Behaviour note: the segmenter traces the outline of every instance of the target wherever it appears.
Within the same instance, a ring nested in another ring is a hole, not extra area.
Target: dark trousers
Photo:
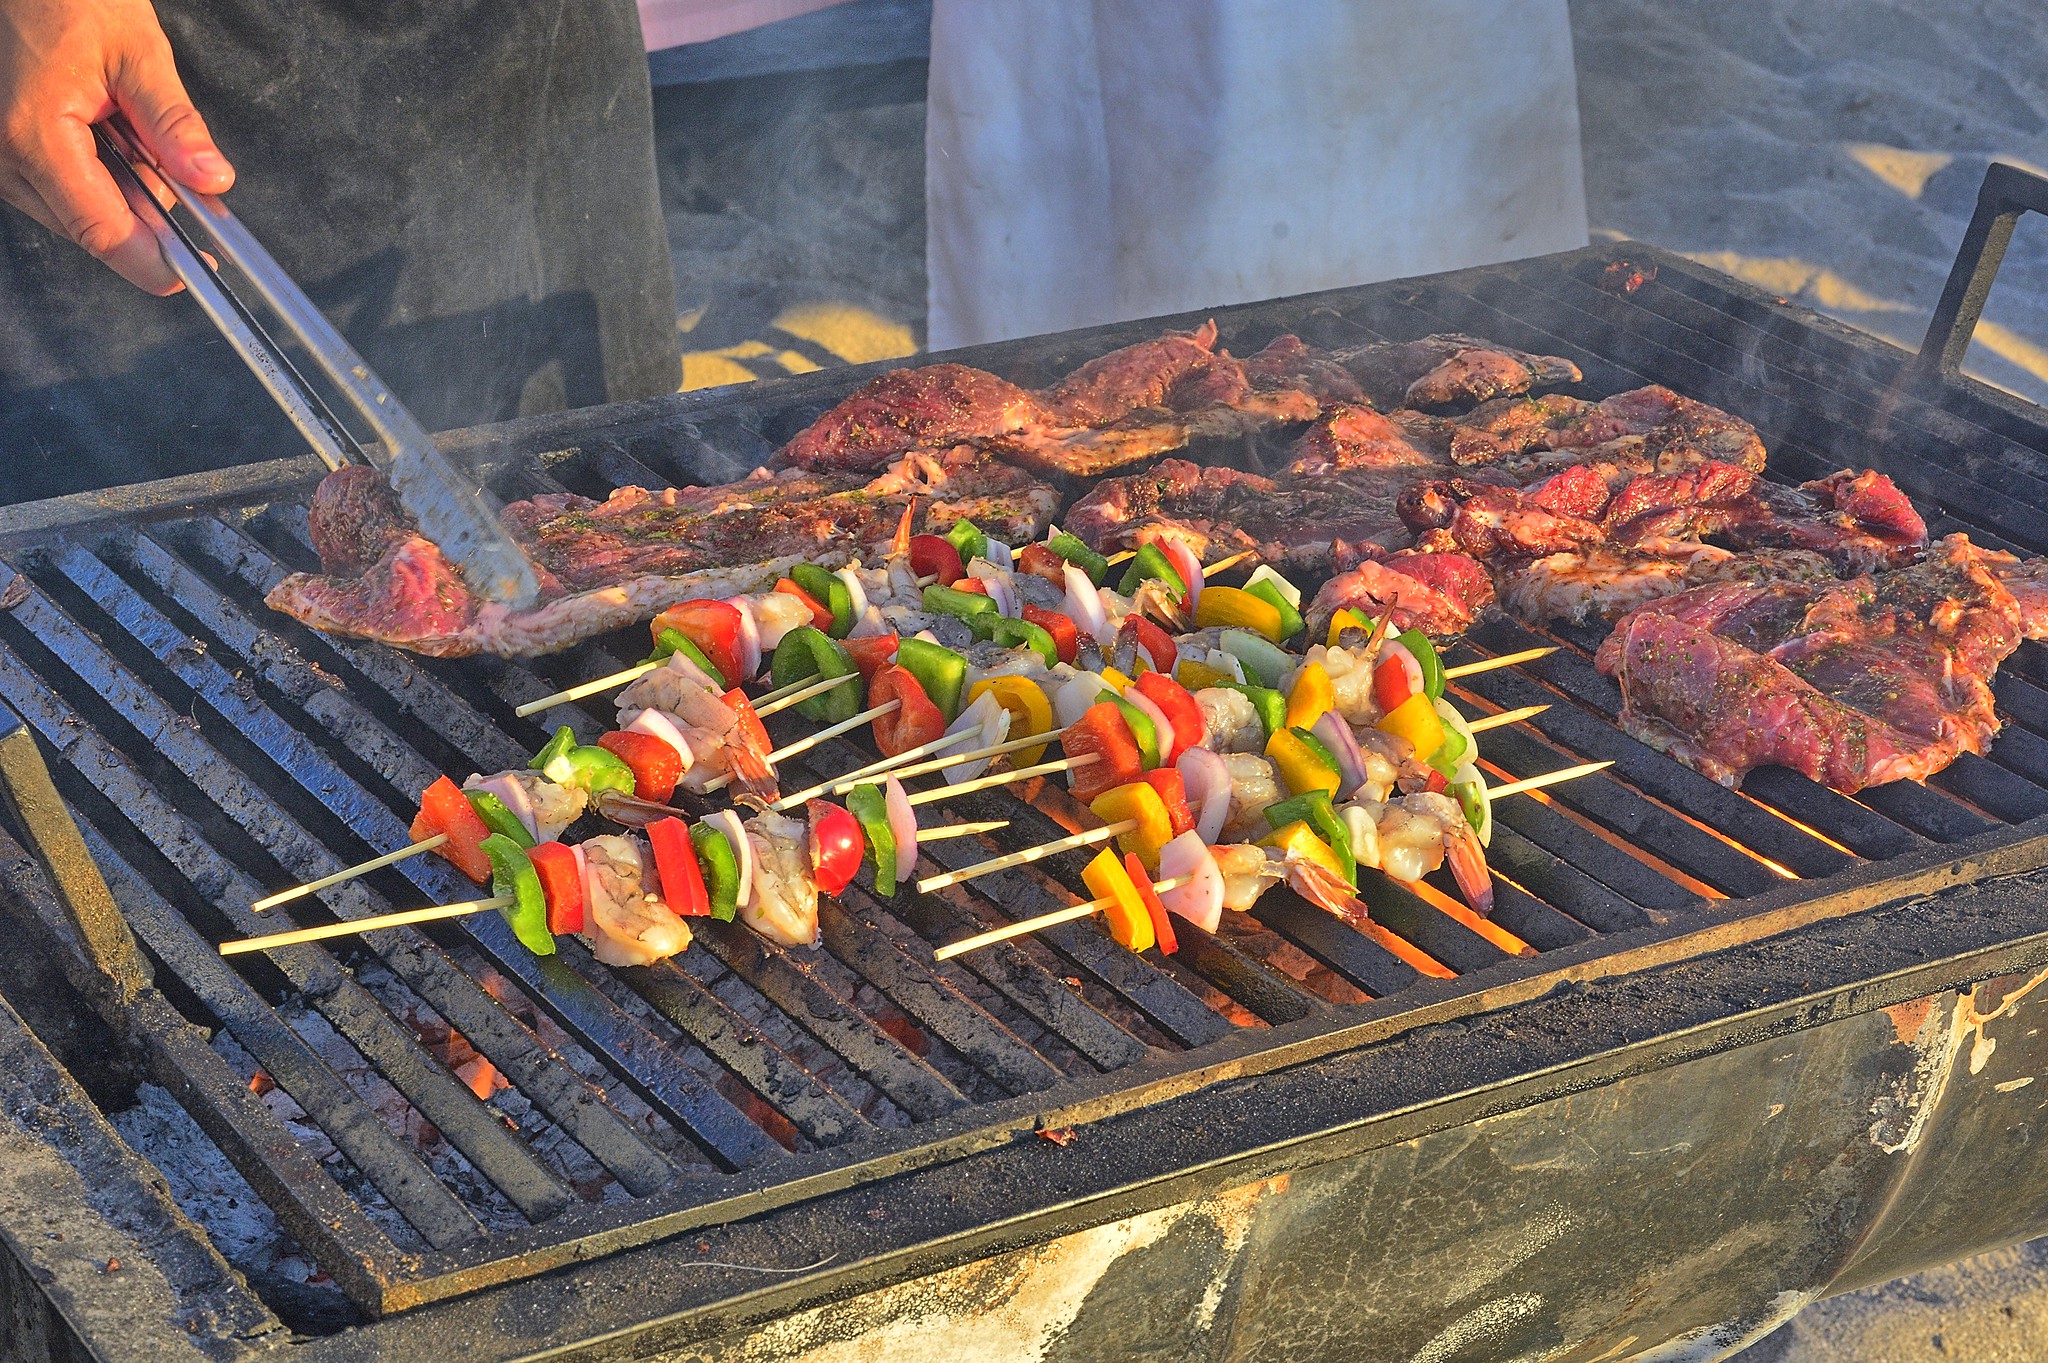
[[[240,177],[227,202],[431,430],[674,390],[680,377],[671,268],[656,186],[647,73],[633,0],[157,0],[189,91]],[[298,453],[305,446],[188,297],[149,298],[12,209],[0,207],[0,503]]]

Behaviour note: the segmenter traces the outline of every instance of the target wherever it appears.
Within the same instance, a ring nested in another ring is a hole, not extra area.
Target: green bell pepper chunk
[[[1152,719],[1136,706],[1114,695],[1105,694],[1118,708],[1126,722],[1140,751],[1142,769],[1150,771],[1160,766],[1161,755],[1157,728]]]
[[[529,768],[545,774],[550,765],[577,747],[577,741],[570,726],[562,725],[556,729],[550,740],[530,761]]]
[[[1426,759],[1426,764],[1444,775],[1448,779],[1465,760],[1471,744],[1465,736],[1446,724],[1444,728],[1445,739],[1438,749]]]
[[[497,795],[485,791],[472,789],[463,792],[470,805],[484,824],[493,834],[505,837],[522,849],[534,846],[536,841],[518,818]]]
[[[887,816],[886,797],[880,785],[865,783],[855,787],[846,796],[845,807],[858,821],[870,856],[875,867],[874,884],[876,893],[883,896],[894,895],[897,882],[896,842]]]
[[[1295,821],[1303,821],[1333,849],[1343,867],[1347,878],[1355,888],[1357,881],[1357,864],[1348,829],[1336,812],[1330,796],[1321,789],[1283,799],[1267,807],[1265,816],[1270,826],[1276,831]],[[1294,732],[1300,736],[1304,732],[1297,728]]]
[[[722,690],[731,684],[696,644],[678,630],[671,627],[662,630],[656,647],[645,662],[664,662],[676,653],[680,653],[701,670]]]
[[[923,588],[922,599],[924,609],[928,612],[953,616],[971,624],[976,616],[999,612],[994,599],[984,594],[935,584]]]
[[[1185,599],[1187,586],[1180,574],[1156,544],[1148,543],[1139,547],[1117,588],[1122,595],[1131,596],[1145,579],[1157,579],[1164,582],[1176,601]]]
[[[896,661],[916,678],[928,698],[938,707],[949,723],[959,714],[966,675],[967,662],[959,653],[936,643],[911,637],[900,639]]]
[[[833,639],[845,638],[855,623],[851,593],[844,580],[835,573],[812,564],[799,564],[790,569],[790,576],[797,585],[831,611],[833,622],[827,632]]]
[[[1443,666],[1433,645],[1426,634],[1416,629],[1408,629],[1395,637],[1415,658],[1423,674],[1423,691],[1433,701],[1442,698],[1445,682]]]
[[[1240,692],[1250,701],[1262,725],[1265,740],[1270,741],[1273,735],[1285,727],[1286,701],[1283,693],[1273,688],[1247,683],[1225,683],[1229,688]]]
[[[1289,730],[1298,738],[1326,765],[1334,772],[1342,770],[1334,755],[1326,744],[1317,736],[1307,728],[1296,726]]]
[[[1051,668],[1058,663],[1057,647],[1048,631],[1037,624],[991,612],[977,614],[967,621],[978,639],[991,640],[1004,647],[1029,647]]]
[[[1059,532],[1047,540],[1047,548],[1066,561],[1082,569],[1094,585],[1100,586],[1105,578],[1110,566],[1106,557],[1096,552],[1078,537],[1066,532]]]
[[[850,655],[843,646],[813,626],[801,626],[785,635],[776,647],[770,662],[770,677],[777,689],[808,681],[844,676],[857,671]],[[797,712],[816,722],[828,724],[846,720],[861,709],[863,686],[857,681],[840,685],[796,704]]]
[[[598,746],[579,746],[567,756],[573,779],[561,784],[577,786],[593,797],[603,790],[617,791],[630,796],[636,794],[636,781],[631,767],[613,752]]]
[[[492,865],[492,897],[509,899],[511,903],[499,906],[498,911],[521,943],[538,957],[555,954],[555,940],[547,927],[547,909],[545,895],[539,876],[525,850],[532,845],[530,839],[524,846],[506,834],[494,832],[478,844]]]
[[[698,822],[690,827],[689,834],[705,885],[710,915],[719,921],[730,922],[734,920],[738,906],[739,868],[736,855],[731,844],[720,831]]]
[[[988,539],[985,533],[971,521],[963,518],[956,523],[944,536],[959,554],[963,565],[978,557],[985,557],[988,546]]]
[[[1247,584],[1243,589],[1250,595],[1274,605],[1280,613],[1281,621],[1280,629],[1282,642],[1292,638],[1306,626],[1299,610],[1271,580],[1258,580]]]

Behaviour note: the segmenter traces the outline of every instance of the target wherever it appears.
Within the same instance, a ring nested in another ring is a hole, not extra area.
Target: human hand
[[[70,239],[133,283],[154,294],[170,294],[183,287],[162,259],[153,234],[131,209],[97,152],[91,125],[120,110],[167,173],[192,189],[216,194],[229,188],[235,175],[192,106],[175,69],[172,53],[149,0],[0,0],[0,196],[59,235]],[[160,200],[169,204],[168,191],[157,185]]]

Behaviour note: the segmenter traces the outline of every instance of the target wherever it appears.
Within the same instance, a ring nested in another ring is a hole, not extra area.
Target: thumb
[[[202,118],[192,105],[177,73],[168,43],[159,32],[142,40],[117,62],[108,82],[115,102],[132,123],[141,141],[171,176],[191,188],[208,193],[222,193],[234,184],[234,171],[215,144]]]

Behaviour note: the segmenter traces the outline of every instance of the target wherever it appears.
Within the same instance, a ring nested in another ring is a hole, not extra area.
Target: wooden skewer
[[[1106,557],[1106,563],[1110,566],[1115,566],[1136,557],[1136,550],[1124,550]]]
[[[1076,757],[1059,759],[1002,773],[996,773],[967,781],[939,787],[909,796],[908,803],[913,807],[934,801],[1061,771],[1071,770],[1098,760],[1100,754],[1088,753]]]
[[[1495,799],[1557,784],[1595,772],[1614,765],[1612,759],[1581,764],[1489,788],[1489,796]]]
[[[506,896],[421,908],[361,919],[340,922],[222,943],[218,949],[223,956],[268,950],[279,947],[353,935],[365,931],[447,919],[510,906],[515,901]]]
[[[805,700],[832,690],[846,683],[860,680],[858,671],[818,680],[795,683],[763,697],[753,705],[757,717],[765,717],[801,703]]]
[[[927,893],[998,871],[1029,863],[1057,853],[1107,840],[1137,827],[1137,820],[1122,820],[1114,823],[1072,834],[1037,846],[1001,856],[957,870],[921,880],[915,886],[920,893]]]
[[[1500,656],[1446,668],[1443,675],[1447,680],[1481,673],[1541,658],[1558,651],[1557,646],[1540,646]]]
[[[893,699],[883,704],[858,713],[841,722],[816,731],[766,755],[765,760],[771,766],[789,757],[808,750],[833,738],[900,708],[902,701]],[[700,788],[702,793],[711,793],[724,788],[732,782],[730,774],[713,779]]]
[[[1533,717],[1551,708],[1548,704],[1538,704],[1506,711],[1471,721],[1467,727],[1475,733],[1508,726]]]
[[[946,735],[898,754],[876,760],[845,774],[784,797],[769,807],[778,811],[793,807],[817,796],[828,794],[843,794],[857,785],[881,775],[895,775],[900,779],[910,772],[902,765],[954,746],[977,734],[979,730],[968,729]],[[963,759],[947,758],[946,763]]]
[[[937,948],[934,952],[935,961],[943,961],[998,942],[1025,935],[1066,922],[1079,920],[1111,906],[1115,902],[1113,896],[1106,896],[993,929]],[[1189,883],[1194,877],[1184,876],[1152,883],[1155,893],[1173,890]]]
[[[920,588],[937,584],[939,580],[939,576],[935,574],[915,578],[913,583]]]
[[[1254,550],[1244,550],[1211,564],[1204,566],[1202,570],[1205,580],[1256,555]]]
[[[1035,746],[1042,746],[1059,741],[1058,731],[1013,739],[964,753],[953,754],[893,770],[889,773],[900,780],[905,780],[950,766],[987,757],[993,757]],[[851,787],[843,783],[834,787],[835,792]]]
[[[616,673],[574,686],[523,704],[515,708],[515,715],[525,717],[544,710],[626,684],[664,665],[665,660],[640,663]]]
[[[918,831],[917,840],[920,845],[930,842],[966,837],[999,830],[1010,826],[1010,821],[1004,819],[968,822]]]
[[[437,848],[447,841],[447,834],[435,834],[428,838],[321,878],[257,900],[250,905],[252,911],[260,912],[361,876],[370,872]]]

